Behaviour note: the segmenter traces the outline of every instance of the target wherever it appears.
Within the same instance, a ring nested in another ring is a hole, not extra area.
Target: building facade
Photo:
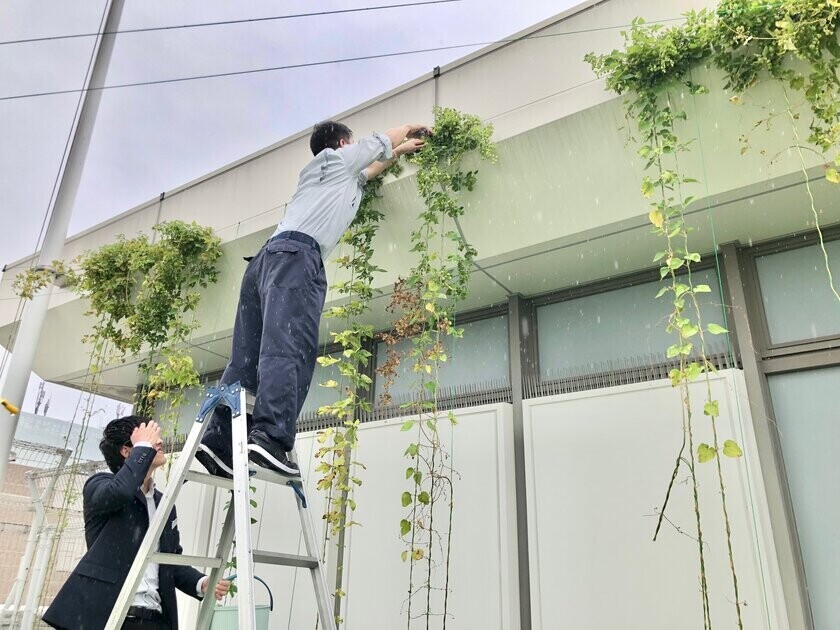
[[[664,305],[655,300],[660,273],[651,260],[657,246],[638,187],[644,168],[626,128],[622,100],[607,92],[582,56],[621,46],[620,30],[638,15],[665,23],[712,3],[688,0],[593,0],[337,116],[359,135],[405,122],[430,120],[434,105],[453,107],[493,123],[500,162],[481,166],[476,191],[464,198],[463,235],[478,251],[468,297],[456,316],[466,332],[448,350],[451,360],[441,376],[443,406],[459,410],[460,425],[454,433],[466,513],[456,527],[484,532],[459,542],[453,628],[699,628],[691,505],[684,485],[664,541],[649,542],[680,441],[680,400],[669,384]],[[722,402],[721,427],[744,446],[745,459],[726,463],[738,565],[749,627],[823,630],[840,626],[836,569],[840,546],[831,528],[840,515],[830,493],[840,481],[831,450],[840,437],[831,393],[840,381],[840,309],[830,287],[806,192],[802,163],[790,149],[790,128],[760,129],[751,140],[757,150],[741,154],[738,138],[763,117],[761,103],[784,98],[772,84],[754,88],[755,103],[735,108],[715,72],[698,67],[697,80],[713,88],[706,96],[681,95],[697,140],[682,169],[701,180],[686,214],[695,248],[704,256],[693,272],[711,291],[701,305],[704,319],[729,329],[707,351],[719,372],[712,382]],[[67,240],[65,258],[167,220],[180,219],[212,226],[223,241],[220,282],[204,291],[191,353],[208,383],[219,377],[228,355],[243,259],[269,238],[295,188],[297,174],[309,157],[305,130]],[[372,371],[374,411],[361,437],[360,456],[376,474],[357,492],[368,504],[343,556],[347,627],[389,627],[400,614],[400,590],[378,545],[392,534],[398,514],[377,529],[399,487],[375,481],[404,466],[399,457],[399,405],[409,394],[410,374],[397,375],[390,407],[377,404],[383,384]],[[411,168],[383,188],[386,217],[375,242],[374,264],[384,269],[367,323],[381,331],[389,328],[388,298],[394,283],[413,263],[406,238],[421,207]],[[47,380],[80,387],[87,375],[85,304],[60,290],[54,294],[34,369]],[[816,198],[829,267],[840,277],[840,200],[825,181],[820,157],[806,155],[805,173]],[[732,602],[720,523],[709,517],[715,619],[729,624]],[[327,423],[314,413],[333,393],[314,384],[299,424],[299,454],[312,453],[313,432]],[[104,370],[101,393],[128,400],[137,386],[137,363],[127,362]],[[198,530],[192,544],[206,548],[213,534],[201,521],[218,522],[219,498],[194,494]],[[7,331],[14,317],[14,301],[0,301],[0,322]],[[265,531],[280,531],[286,514],[264,512]],[[9,298],[11,279],[29,260],[9,265],[0,291]],[[325,355],[334,352],[327,318],[321,329]],[[718,510],[709,468],[707,514]],[[326,270],[330,284],[344,279],[334,262]],[[376,365],[385,361],[383,344],[371,345]],[[306,616],[300,597],[285,612]],[[378,626],[362,611],[382,610]],[[331,377],[320,367],[313,384]],[[329,293],[326,307],[339,303],[337,294]],[[276,502],[263,488],[262,505]]]

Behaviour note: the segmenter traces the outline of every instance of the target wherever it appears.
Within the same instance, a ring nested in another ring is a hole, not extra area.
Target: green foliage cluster
[[[319,462],[315,471],[321,475],[316,487],[329,493],[329,508],[324,516],[333,534],[356,523],[347,517],[347,507],[352,512],[357,505],[350,495],[353,485],[361,485],[361,479],[352,475],[352,466],[364,467],[360,462],[350,459],[358,443],[357,431],[363,414],[373,411],[367,393],[373,381],[365,372],[373,355],[367,347],[373,336],[373,326],[361,324],[361,318],[369,309],[369,303],[373,296],[373,281],[376,274],[385,271],[372,263],[374,238],[383,215],[376,200],[381,196],[380,190],[387,176],[400,174],[403,168],[396,161],[377,177],[366,183],[359,209],[347,232],[343,236],[341,242],[350,248],[350,254],[338,258],[336,262],[340,268],[348,271],[350,278],[330,287],[345,298],[344,304],[330,308],[324,316],[344,321],[343,331],[331,333],[333,340],[342,348],[338,356],[321,356],[317,361],[323,367],[336,366],[343,383],[331,379],[319,385],[340,391],[340,398],[331,404],[320,407],[317,414],[334,417],[340,426],[321,431],[317,439],[320,446],[315,455]]]
[[[428,619],[439,614],[445,629],[448,618],[449,569],[452,517],[454,505],[451,458],[441,441],[440,422],[448,419],[450,426],[457,424],[453,412],[443,413],[438,408],[439,375],[441,364],[448,360],[442,340],[444,336],[461,337],[464,331],[454,326],[456,304],[467,296],[471,265],[477,251],[462,237],[457,220],[465,213],[460,196],[476,187],[478,170],[465,170],[462,159],[473,152],[493,163],[496,159],[495,145],[491,141],[493,129],[478,118],[450,108],[436,108],[433,134],[420,151],[412,156],[411,161],[418,166],[417,187],[425,206],[418,218],[419,227],[411,233],[412,252],[419,258],[406,279],[396,283],[392,306],[403,311],[394,329],[411,335],[412,346],[408,353],[416,377],[414,399],[402,405],[412,416],[402,424],[402,431],[416,431],[416,439],[409,444],[404,453],[411,463],[404,473],[410,487],[401,494],[400,501],[406,513],[400,524],[400,534],[406,545],[401,558],[411,563],[406,611],[407,627],[417,615]],[[434,591],[443,591],[443,609],[436,612],[431,598]],[[423,583],[415,586],[416,564],[425,562]],[[440,517],[434,508],[443,505],[445,529],[440,531]],[[443,566],[443,574],[437,583],[434,569]]]
[[[184,400],[183,390],[198,384],[198,376],[186,346],[190,334],[199,325],[194,316],[200,300],[199,290],[216,281],[218,275],[216,264],[221,254],[220,241],[209,228],[177,221],[160,223],[153,228],[158,237],[155,241],[143,234],[130,239],[120,236],[114,242],[83,254],[70,263],[55,261],[50,269],[29,270],[16,277],[15,288],[20,297],[30,299],[58,276],[69,289],[89,302],[88,314],[93,320],[92,330],[83,338],[92,348],[91,372],[96,373],[106,361],[124,360],[142,353],[149,357],[139,366],[144,375],[144,384],[135,401],[138,413],[148,413],[157,399],[168,403],[169,413],[174,419],[174,411]]]

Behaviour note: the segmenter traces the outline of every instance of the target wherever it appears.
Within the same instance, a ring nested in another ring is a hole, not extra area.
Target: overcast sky
[[[478,48],[460,49],[174,84],[108,90],[104,92],[70,228],[72,235],[217,168],[467,54]],[[577,4],[576,0],[459,0],[450,3],[241,24],[118,35],[108,75],[107,84],[152,80],[490,41],[506,37]],[[0,265],[12,262],[33,253],[78,97],[77,93],[0,102],[0,212],[6,236],[0,251]],[[411,3],[417,0],[254,0],[244,3],[216,0],[127,0],[120,30]],[[0,96],[80,88],[95,38],[80,38],[0,46]],[[25,38],[95,32],[102,16],[104,0],[0,0],[0,42]],[[72,419],[80,393],[48,384],[51,416]],[[24,409],[32,411],[39,379],[32,378]],[[117,404],[102,400],[101,422],[112,417]]]

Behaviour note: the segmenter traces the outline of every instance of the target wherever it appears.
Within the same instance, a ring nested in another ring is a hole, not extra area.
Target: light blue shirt
[[[327,258],[351,223],[359,207],[367,178],[365,172],[368,166],[377,161],[391,159],[393,155],[391,140],[385,135],[377,133],[336,150],[327,148],[314,157],[301,172],[297,189],[274,235],[287,231],[301,232],[315,239],[319,244],[323,260]]]

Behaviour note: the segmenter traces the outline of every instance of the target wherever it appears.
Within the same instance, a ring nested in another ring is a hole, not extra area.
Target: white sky
[[[70,228],[72,235],[217,168],[471,52],[473,47],[453,50],[175,84],[108,90],[104,93]],[[112,84],[327,60],[501,39],[577,4],[576,0],[461,0],[451,3],[235,25],[119,35],[106,82]],[[0,266],[34,252],[78,95],[68,94],[0,102],[0,218],[11,233],[0,250]],[[234,2],[218,0],[127,0],[120,28],[124,29],[410,3],[416,0],[301,0]],[[63,40],[0,46],[0,96],[81,87],[94,38]],[[96,31],[105,4],[102,0],[0,0],[0,41]],[[53,400],[49,415],[71,418],[79,393],[48,385]],[[24,409],[31,410],[37,385],[33,379]]]

